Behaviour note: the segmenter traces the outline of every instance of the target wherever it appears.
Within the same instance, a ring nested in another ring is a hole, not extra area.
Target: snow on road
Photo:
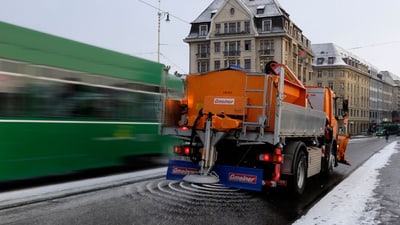
[[[379,169],[383,168],[388,162],[391,155],[398,151],[395,147],[398,142],[392,142],[373,156],[356,170],[347,178],[338,185],[321,200],[317,203],[303,216],[293,224],[296,225],[329,225],[335,224],[339,225],[370,224],[375,224],[374,220],[379,209],[368,208],[367,203],[376,201],[373,190],[379,183],[378,177],[379,173]]]

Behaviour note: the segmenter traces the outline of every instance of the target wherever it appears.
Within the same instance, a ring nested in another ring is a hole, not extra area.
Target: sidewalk
[[[293,224],[298,225],[305,225],[314,224],[319,225],[324,224],[328,225],[339,224],[357,225],[359,224],[368,225],[383,224],[385,225],[400,224],[400,142],[394,141],[374,155],[347,178],[338,185],[329,193],[315,205],[302,217]]]
[[[367,207],[376,210],[375,224],[386,224],[384,225],[400,224],[400,158],[400,143],[396,143],[398,144],[394,148],[396,149],[395,153],[391,156],[387,164],[379,171],[378,180],[381,183],[374,189],[374,195],[375,201],[367,203]]]

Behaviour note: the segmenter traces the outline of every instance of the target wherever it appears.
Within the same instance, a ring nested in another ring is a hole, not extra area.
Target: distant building
[[[343,99],[347,99],[349,102],[349,116],[348,129],[349,133],[358,133],[369,128],[369,110],[370,104],[369,100],[370,92],[370,81],[369,64],[358,57],[347,51],[332,43],[326,43],[324,44],[315,44],[311,46],[315,55],[313,66],[315,77],[314,83],[318,86],[326,86],[334,90],[337,96]]]
[[[357,134],[367,130],[374,124],[392,121],[392,113],[398,110],[399,104],[398,91],[391,73],[385,71],[381,72],[374,66],[348,51],[332,43],[326,43],[322,44],[313,44],[312,47],[315,57],[313,63],[313,68],[315,75],[314,83],[318,86],[327,86],[334,90],[338,97],[349,100],[349,119],[348,128],[350,133]]]
[[[397,82],[394,80],[399,78],[394,74],[388,71],[381,71],[382,76],[383,88],[383,104],[381,117],[383,121],[396,122],[400,121],[399,120],[398,116],[399,104],[399,93],[398,80]]]
[[[287,64],[298,76],[301,81],[306,84],[312,79],[312,62],[313,54],[311,48],[311,42],[302,34],[302,30],[291,21],[287,12],[281,8],[278,2],[274,0],[214,0],[192,23],[190,31],[184,41],[189,44],[190,54],[190,73],[199,73],[213,70],[217,70],[232,65],[236,65],[250,71],[260,72],[264,71],[265,64],[272,60]]]

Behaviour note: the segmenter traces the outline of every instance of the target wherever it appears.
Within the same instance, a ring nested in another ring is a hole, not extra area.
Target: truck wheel
[[[331,175],[333,172],[333,171],[335,164],[335,157],[333,153],[334,150],[336,150],[332,148],[334,148],[334,144],[332,144],[324,151],[326,151],[326,155],[325,156],[323,166],[324,166],[323,170],[324,169],[323,173],[326,177]]]
[[[290,185],[292,187],[290,187],[292,191],[295,195],[299,195],[303,194],[305,188],[307,175],[307,164],[305,152],[301,151],[298,154],[294,167],[293,174]]]

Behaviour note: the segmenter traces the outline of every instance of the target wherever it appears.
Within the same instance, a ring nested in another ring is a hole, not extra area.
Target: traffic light
[[[344,114],[347,114],[349,109],[348,108],[348,99],[343,99],[343,110]]]

